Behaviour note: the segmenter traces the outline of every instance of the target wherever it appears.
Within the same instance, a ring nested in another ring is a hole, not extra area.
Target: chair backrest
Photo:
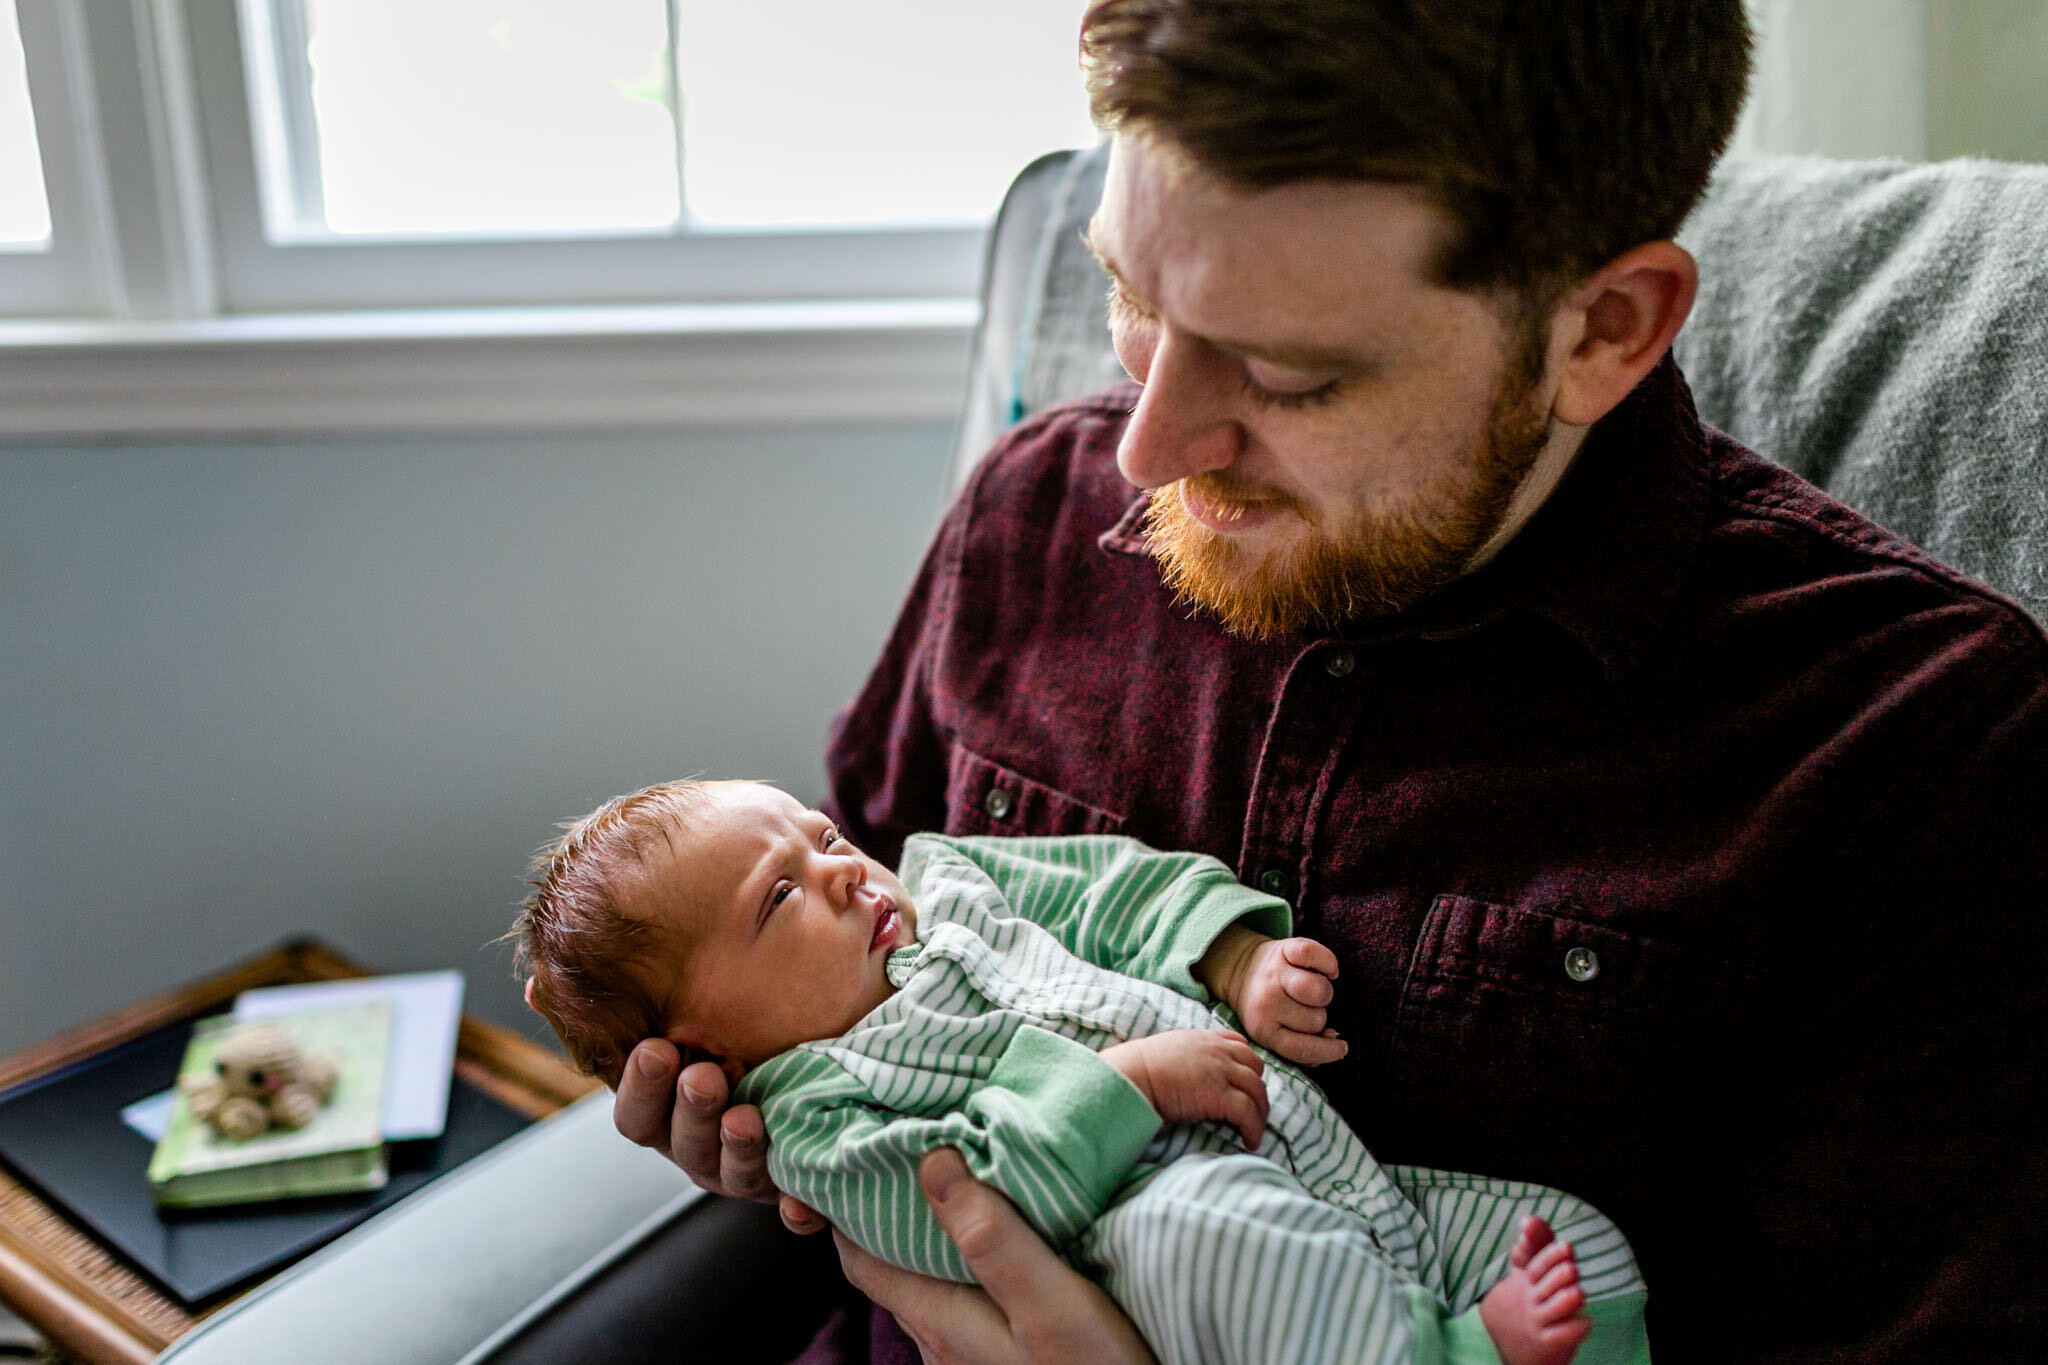
[[[1728,160],[1679,238],[1701,262],[1700,297],[1675,349],[1704,417],[2048,621],[2048,167],[1971,161],[1930,164],[1759,158]],[[1106,148],[1041,157],[1013,185],[991,242],[983,324],[952,474],[958,484],[1004,427],[1041,408],[1096,390],[1123,377],[1106,335],[1107,280],[1078,236],[1101,194]]]

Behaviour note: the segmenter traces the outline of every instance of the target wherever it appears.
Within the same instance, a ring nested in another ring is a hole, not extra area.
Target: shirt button
[[[1014,806],[1013,796],[1006,790],[1000,787],[991,787],[984,800],[984,807],[989,816],[998,820],[1006,818],[1011,812]]]
[[[1598,976],[1601,969],[1598,955],[1594,950],[1581,946],[1570,948],[1565,954],[1564,963],[1565,973],[1574,981],[1582,983],[1590,982]]]
[[[1332,678],[1341,679],[1347,677],[1356,669],[1356,659],[1354,653],[1349,650],[1339,650],[1329,655],[1325,662],[1326,671]]]
[[[1284,870],[1277,868],[1269,868],[1260,874],[1257,883],[1259,889],[1269,894],[1285,898],[1291,889],[1291,879]]]

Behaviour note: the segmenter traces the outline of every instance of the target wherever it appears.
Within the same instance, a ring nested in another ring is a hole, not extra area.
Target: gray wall
[[[1755,79],[1734,145],[1738,151],[1845,157],[1928,159],[1971,156],[2020,161],[2048,161],[2048,7],[2039,0],[1747,0],[1758,38]]]
[[[521,895],[525,860],[553,827],[619,790],[695,771],[776,779],[807,800],[821,795],[823,729],[871,664],[938,514],[949,431],[932,423],[843,428],[0,450],[0,1053],[301,933],[315,933],[380,969],[464,968],[474,1011],[532,1031],[508,978],[508,952],[484,946],[507,926]]]

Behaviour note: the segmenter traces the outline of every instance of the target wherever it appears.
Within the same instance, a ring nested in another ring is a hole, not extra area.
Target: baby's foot
[[[1585,1302],[1572,1247],[1555,1239],[1551,1227],[1540,1218],[1532,1216],[1524,1221],[1519,1239],[1510,1256],[1510,1273],[1485,1294],[1479,1305],[1480,1318],[1506,1365],[1566,1365],[1591,1330],[1591,1322],[1582,1312]]]

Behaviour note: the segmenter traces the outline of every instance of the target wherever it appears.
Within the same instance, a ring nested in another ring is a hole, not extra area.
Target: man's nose
[[[1235,360],[1206,344],[1168,327],[1161,329],[1146,371],[1143,389],[1118,448],[1118,466],[1125,478],[1142,488],[1157,488],[1190,476],[1227,467],[1240,456],[1247,435],[1236,415],[1236,401],[1243,382]]]

